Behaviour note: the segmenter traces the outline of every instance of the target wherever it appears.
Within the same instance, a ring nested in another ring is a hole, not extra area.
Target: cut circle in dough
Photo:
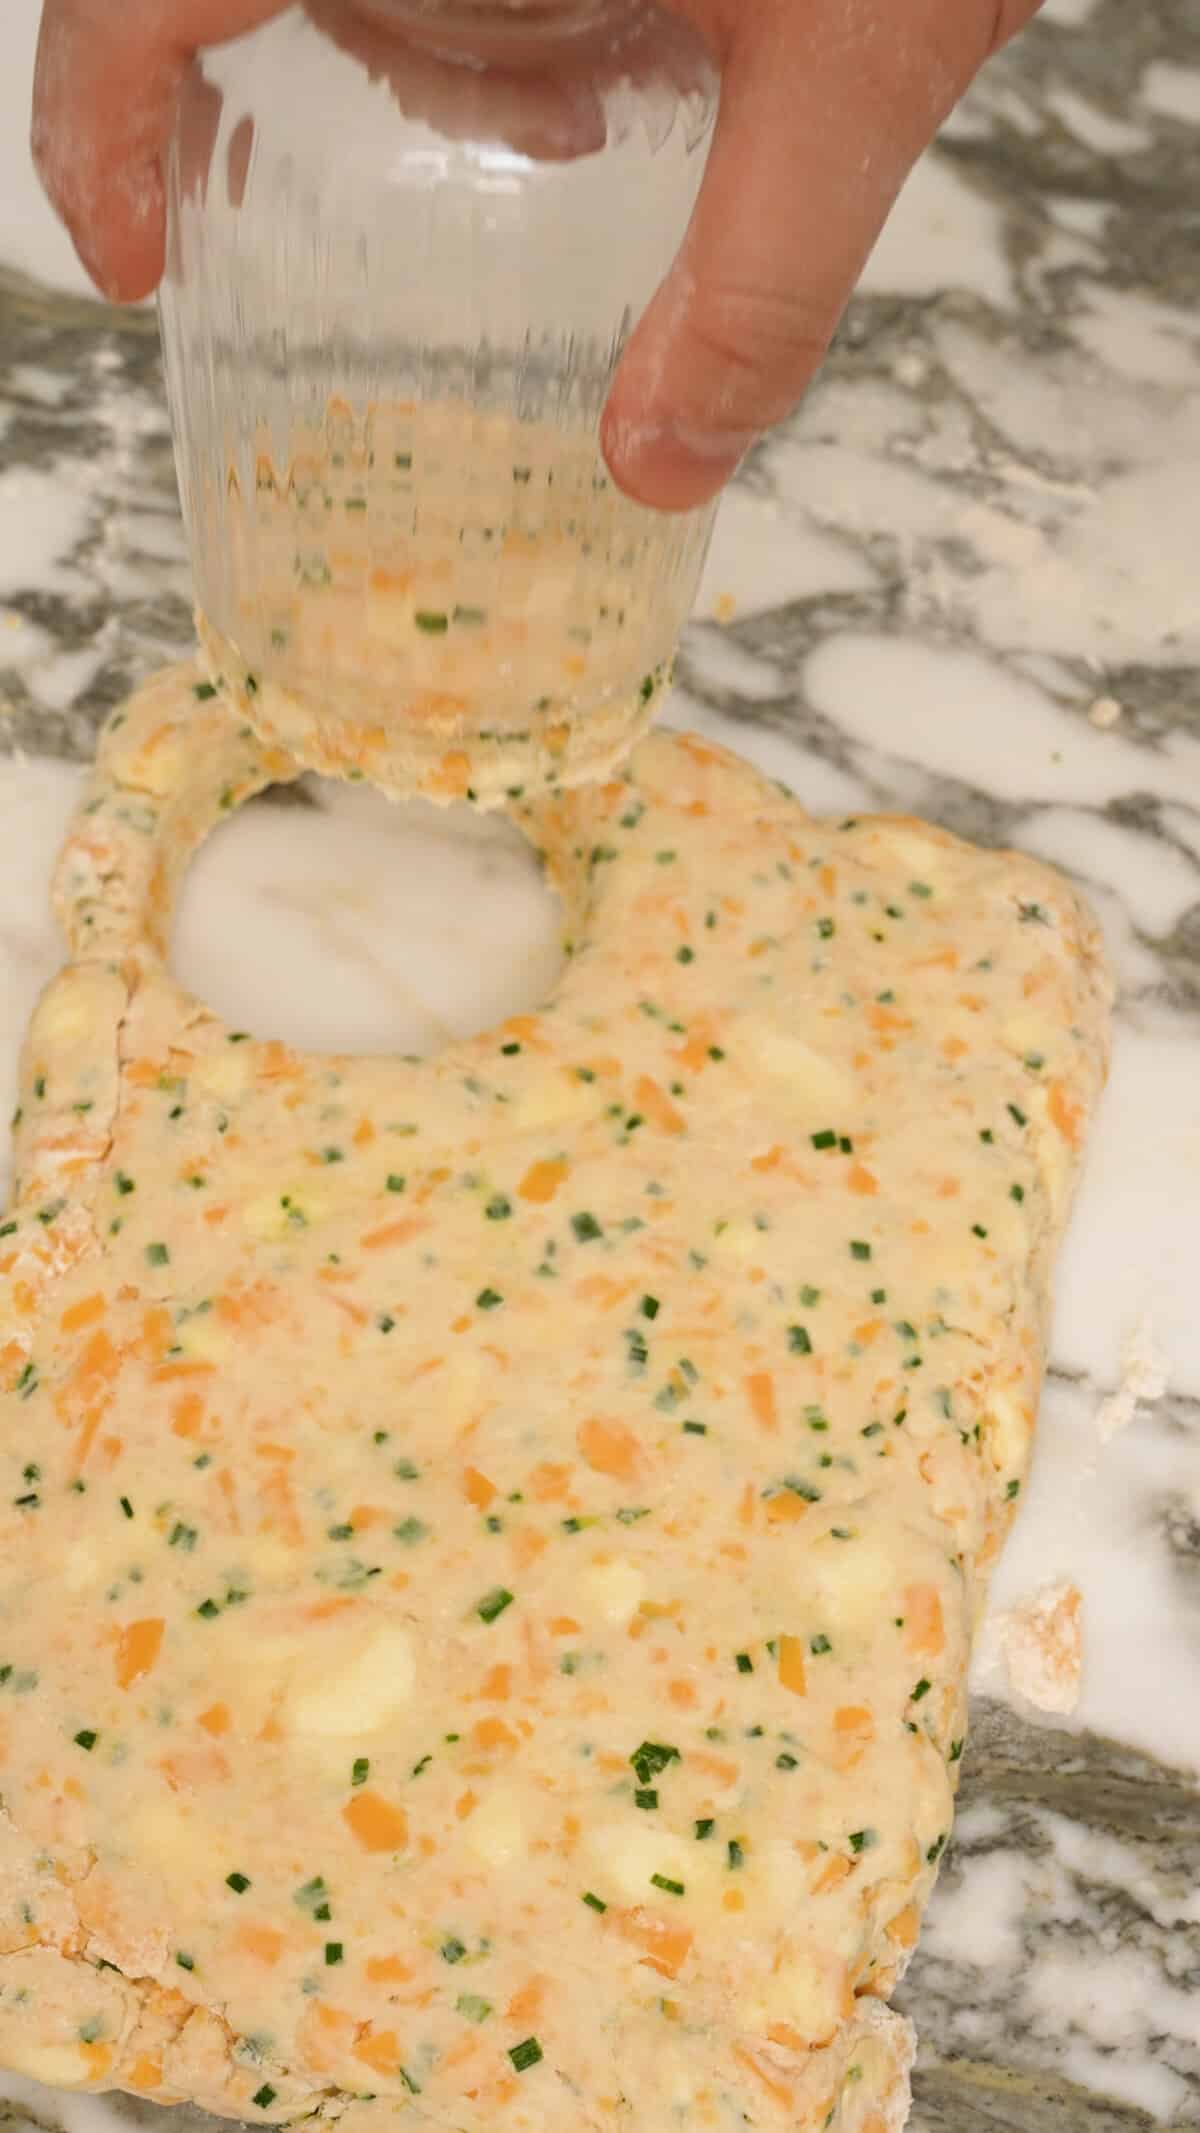
[[[909,1955],[952,1821],[971,1634],[1028,1466],[1053,1255],[1106,1060],[1108,990],[1093,922],[1055,874],[905,821],[819,822],[735,759],[688,736],[651,739],[611,783],[530,805],[520,819],[563,890],[570,958],[546,1007],[418,1064],[308,1056],[233,1032],[172,981],[164,962],[172,899],[189,856],[213,822],[268,781],[293,775],[183,668],[150,685],[112,723],[58,869],[56,898],[72,958],[35,1013],[24,1053],[16,1202],[0,1237],[0,2063],[270,2124],[318,2113],[370,2133],[381,2119],[431,2119],[476,2133],[653,2122],[884,2133],[903,2122],[912,2035],[885,2002]]]

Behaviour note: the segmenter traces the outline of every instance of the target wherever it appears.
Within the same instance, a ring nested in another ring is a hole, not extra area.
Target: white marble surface
[[[1001,1610],[1064,1578],[1083,1594],[1084,1672],[1077,1710],[1052,1722],[1023,1705],[987,1637],[975,1668],[980,1714],[962,1816],[910,1987],[926,2041],[915,2123],[923,2133],[1116,2133],[1200,2125],[1200,826],[1200,607],[1194,589],[1200,489],[1200,284],[1186,252],[1188,144],[1200,112],[1200,29],[1182,0],[1147,0],[1144,40],[1113,0],[1055,0],[1043,43],[987,78],[917,175],[875,257],[838,353],[796,425],[754,459],[726,504],[669,716],[721,738],[791,785],[813,810],[906,809],[988,841],[1016,842],[1066,868],[1095,901],[1120,982],[1114,1069],[1060,1275],[1054,1344],[1033,1483],[994,1589]],[[78,786],[96,707],[184,639],[186,583],[152,343],[35,310],[26,329],[11,304],[0,399],[0,727],[18,752],[0,764],[0,1105],[30,1005],[59,954],[45,904],[48,869]],[[229,825],[202,854],[187,888],[174,955],[179,973],[237,1025],[325,1048],[424,1050],[540,996],[556,968],[555,910],[508,832],[321,788],[308,809],[263,802]],[[0,258],[62,280],[65,254],[38,219],[20,155],[0,168]],[[72,2103],[67,2125],[113,2124],[106,2107]],[[32,0],[19,0],[13,48],[26,36]],[[1124,1384],[1125,1426],[1103,1432]]]

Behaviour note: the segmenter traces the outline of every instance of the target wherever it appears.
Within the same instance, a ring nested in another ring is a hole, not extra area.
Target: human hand
[[[722,72],[721,113],[701,196],[676,265],[637,328],[618,372],[602,425],[603,446],[615,479],[629,493],[658,508],[686,509],[717,493],[755,439],[793,410],[825,352],[842,311],[909,169],[986,59],[1033,16],[1041,0],[667,0],[710,43]],[[154,289],[163,270],[165,214],[162,164],[180,84],[194,51],[242,34],[281,11],[282,0],[45,0],[35,85],[33,148],[38,171],[93,280],[116,300],[135,300]]]

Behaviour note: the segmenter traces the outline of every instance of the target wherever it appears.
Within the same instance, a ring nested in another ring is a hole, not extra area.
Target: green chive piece
[[[646,1741],[629,1758],[641,1785],[648,1785],[652,1779],[663,1772],[670,1764],[681,1760],[679,1749],[671,1745]]]
[[[540,2043],[536,2037],[530,2037],[509,2049],[508,2055],[515,2071],[521,2073],[540,2063],[544,2055]]]

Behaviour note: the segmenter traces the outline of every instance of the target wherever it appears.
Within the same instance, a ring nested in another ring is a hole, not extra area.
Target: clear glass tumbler
[[[713,512],[653,513],[617,492],[598,450],[599,419],[627,333],[672,261],[700,184],[715,103],[715,75],[703,46],[654,0],[312,0],[195,63],[182,96],[168,172],[169,234],[161,318],[181,490],[192,552],[201,642],[214,679],[258,729],[313,769],[370,779],[391,791],[500,804],[508,794],[604,774],[646,726],[662,693],[705,556]]]

